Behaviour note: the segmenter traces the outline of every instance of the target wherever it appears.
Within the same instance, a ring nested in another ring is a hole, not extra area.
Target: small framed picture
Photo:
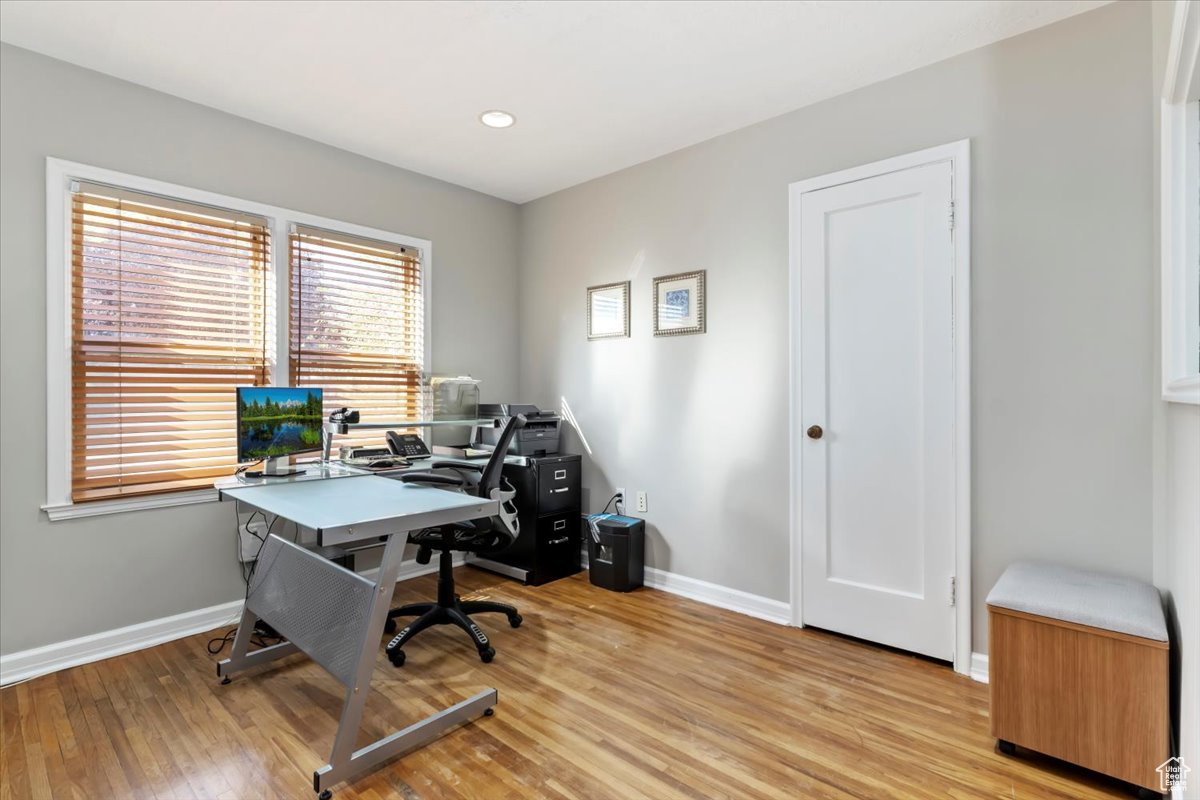
[[[658,277],[653,280],[654,299],[653,304],[654,336],[680,335],[704,333],[706,329],[705,300],[705,270]]]
[[[630,333],[629,312],[630,282],[623,282],[587,287],[587,313],[588,339],[593,340],[609,338],[628,337]]]

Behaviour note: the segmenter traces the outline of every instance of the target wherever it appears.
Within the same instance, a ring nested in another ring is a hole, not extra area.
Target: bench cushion
[[[1039,562],[1016,562],[1007,568],[988,595],[987,604],[1040,616],[1159,641],[1168,641],[1168,635],[1161,599],[1156,588],[1142,581]]]

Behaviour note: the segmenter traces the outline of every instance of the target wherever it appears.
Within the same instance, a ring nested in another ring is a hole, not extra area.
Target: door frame
[[[955,460],[955,582],[954,671],[970,675],[972,652],[971,537],[971,434],[970,349],[970,139],[962,140],[795,182],[789,185],[789,515],[792,625],[803,628],[800,507],[801,449],[805,428],[798,416],[800,397],[800,289],[801,257],[800,202],[803,194],[851,182],[934,163],[949,162],[952,168],[953,239],[953,294],[955,398],[954,456]]]

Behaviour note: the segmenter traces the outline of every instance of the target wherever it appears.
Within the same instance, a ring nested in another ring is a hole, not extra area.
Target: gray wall
[[[554,407],[568,400],[592,449],[584,473],[596,510],[615,486],[649,491],[650,565],[781,601],[789,595],[787,400],[788,183],[964,137],[972,140],[974,650],[987,651],[983,597],[1005,566],[1018,557],[1041,557],[1148,578],[1151,574],[1151,415],[1152,353],[1150,8],[1142,3],[1114,4],[724,136],[527,204],[521,212],[521,400]],[[708,270],[708,334],[654,340],[649,317],[651,276],[700,268]],[[585,286],[628,278],[632,279],[632,338],[592,343],[585,341]]]
[[[1174,709],[1179,751],[1186,764],[1200,764],[1200,406],[1162,402],[1160,393],[1161,369],[1155,368],[1151,390],[1155,427],[1155,483],[1156,516],[1154,550],[1154,580],[1165,597],[1174,645],[1172,655],[1173,674],[1172,688],[1177,704]],[[1151,89],[1156,98],[1162,93],[1174,8],[1174,3],[1155,3],[1153,13],[1153,75]],[[1155,232],[1161,221],[1158,158],[1159,113],[1156,105],[1150,113],[1155,124],[1155,175],[1154,206]],[[1153,363],[1161,366],[1161,341],[1156,337]],[[1155,266],[1159,263],[1161,241],[1154,237]],[[1193,780],[1189,797],[1200,798],[1200,786]],[[1159,306],[1154,316],[1155,334],[1161,322]]]
[[[429,239],[434,243],[432,367],[437,371],[482,377],[485,398],[508,399],[516,391],[516,299],[517,207],[512,204],[6,45],[0,45],[0,225],[4,233],[0,246],[0,465],[0,653],[8,653],[233,600],[241,595],[241,581],[236,564],[232,509],[209,504],[52,523],[38,509],[45,500],[45,157],[54,156]]]

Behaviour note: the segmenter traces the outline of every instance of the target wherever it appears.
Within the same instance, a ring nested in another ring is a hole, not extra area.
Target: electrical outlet
[[[636,507],[638,512],[647,512],[647,493],[644,491],[638,491],[636,495]]]
[[[621,512],[623,512],[626,504],[626,493],[624,488],[619,487],[614,489],[614,494],[619,496],[614,502],[615,507]]]

